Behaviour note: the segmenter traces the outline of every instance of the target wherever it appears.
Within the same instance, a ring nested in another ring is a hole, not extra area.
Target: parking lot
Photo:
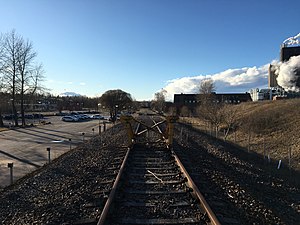
[[[104,122],[107,128],[111,127],[111,124],[104,120],[87,120],[76,122],[67,122],[61,121],[61,116],[52,116],[44,118],[45,124],[40,123],[42,120],[36,120],[28,121],[37,126],[25,128],[16,128],[0,132],[0,188],[10,184],[10,168],[8,168],[8,163],[13,163],[13,179],[15,180],[36,169],[43,165],[49,161],[49,151],[50,153],[50,160],[55,158],[68,151],[84,141],[99,133],[99,122],[101,125],[101,129],[103,132],[103,124]],[[4,122],[8,123],[11,121],[6,121]],[[49,125],[45,123],[50,122]]]

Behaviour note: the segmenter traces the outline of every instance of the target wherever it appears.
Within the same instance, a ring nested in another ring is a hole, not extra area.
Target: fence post
[[[10,184],[13,184],[13,163],[8,163],[8,168],[10,168]]]
[[[46,149],[48,152],[48,163],[50,164],[51,159],[50,156],[50,147],[46,147],[48,148]]]
[[[289,147],[288,160],[289,158],[289,169],[291,169],[291,148],[293,147]]]
[[[280,169],[282,160],[279,160],[278,163],[277,169]]]
[[[266,155],[265,142],[265,137],[263,137],[263,155],[264,161],[266,159]]]
[[[82,134],[82,139],[84,143],[84,137],[85,133],[83,131]]]
[[[69,143],[70,149],[70,151],[72,146],[70,145],[72,145],[71,138],[69,138]]]
[[[248,138],[248,154],[250,151],[250,139],[251,133],[249,129]]]

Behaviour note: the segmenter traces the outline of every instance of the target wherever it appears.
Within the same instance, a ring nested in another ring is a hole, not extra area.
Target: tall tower
[[[292,56],[296,56],[300,55],[300,46],[297,46],[289,47],[283,44],[281,47],[280,54],[280,61],[283,62],[288,61]]]
[[[269,88],[274,87],[278,87],[277,79],[277,75],[275,73],[276,68],[274,67],[277,67],[271,64],[269,66],[268,75],[269,73],[268,80],[268,86]]]
[[[300,55],[300,46],[289,46],[285,44],[283,44],[282,46],[281,44],[280,55],[280,62],[287,62],[292,56],[296,56]],[[274,65],[270,64],[269,69],[268,84],[269,88],[276,87],[278,87],[279,86],[277,82],[277,75],[275,74],[276,66],[277,65]],[[296,82],[297,86],[300,86],[300,68],[295,71],[295,72],[298,77],[299,75],[299,78]]]

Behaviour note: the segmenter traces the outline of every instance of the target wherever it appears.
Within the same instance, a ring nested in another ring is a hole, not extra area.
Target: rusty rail
[[[218,219],[214,213],[211,209],[209,205],[202,194],[201,193],[198,188],[195,184],[190,176],[183,165],[178,157],[175,153],[176,152],[172,151],[173,154],[177,163],[187,179],[190,186],[194,191],[195,195],[197,196],[200,201],[202,205],[206,211],[213,225],[221,225],[221,224]]]
[[[109,212],[110,206],[114,198],[116,191],[117,188],[122,174],[124,170],[125,166],[129,153],[131,149],[129,147],[128,150],[120,168],[120,170],[117,176],[111,191],[103,209],[102,213],[101,214],[98,222],[97,225],[103,225],[105,224],[105,220]]]

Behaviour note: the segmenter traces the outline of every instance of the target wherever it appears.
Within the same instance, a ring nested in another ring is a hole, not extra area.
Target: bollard
[[[106,123],[104,121],[103,124],[104,128],[103,126],[103,131],[106,131]]]
[[[70,151],[71,149],[71,144],[72,146],[71,138],[69,138],[69,139]]]
[[[99,136],[101,133],[101,125],[99,123]]]
[[[94,137],[94,128],[92,128],[93,135]]]
[[[280,169],[281,163],[283,161],[279,160],[278,163],[277,169]]]
[[[10,168],[10,184],[13,184],[13,163],[8,163],[8,168]]]
[[[83,131],[82,136],[83,138],[82,139],[84,143],[84,137],[85,133]]]
[[[47,148],[48,154],[48,163],[50,164],[51,159],[50,156],[50,147]]]

